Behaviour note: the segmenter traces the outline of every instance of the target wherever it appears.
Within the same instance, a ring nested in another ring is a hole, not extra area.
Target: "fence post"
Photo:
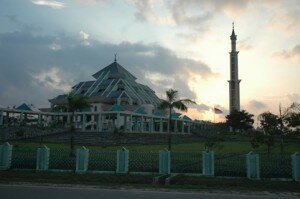
[[[298,182],[300,182],[300,154],[297,152],[296,152],[291,156],[292,160],[292,171],[293,179]]]
[[[203,175],[214,176],[214,152],[212,151],[207,150],[202,152],[202,169]]]
[[[36,170],[40,171],[44,171],[48,170],[49,166],[49,162],[50,150],[47,146],[42,146],[44,147],[39,147],[37,150],[37,155]]]
[[[11,165],[12,153],[12,145],[10,145],[7,141],[6,143],[0,146],[0,170],[6,170],[10,169]]]
[[[160,150],[159,153],[159,174],[170,174],[171,168],[171,164],[170,151],[169,151],[166,149],[162,150]]]
[[[259,155],[252,152],[252,151],[247,154],[246,153],[247,171],[247,178],[253,180],[260,180],[259,157]]]
[[[127,149],[123,147],[122,149],[117,151],[117,164],[116,173],[128,173],[129,156],[129,150],[127,150]]]
[[[83,146],[83,147],[76,150],[76,173],[83,173],[87,171],[88,170],[89,156],[89,149],[88,149]]]

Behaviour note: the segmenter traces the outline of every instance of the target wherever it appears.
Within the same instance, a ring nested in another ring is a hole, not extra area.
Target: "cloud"
[[[80,41],[81,39],[82,44],[87,46],[90,45],[89,39],[90,35],[87,33],[81,30],[79,33]]]
[[[250,0],[239,1],[233,0],[212,1],[208,0],[179,0],[167,1],[137,0],[130,0],[131,3],[136,7],[137,11],[135,14],[135,18],[139,21],[148,21],[156,23],[167,23],[170,25],[174,25],[182,27],[186,27],[193,31],[197,32],[199,35],[199,31],[206,31],[208,30],[212,20],[216,14],[222,12],[228,15],[234,16],[238,13],[240,13],[247,9],[249,4],[250,4]],[[159,10],[163,10],[163,14],[155,12],[155,8],[159,8]]]
[[[155,12],[155,8],[153,7],[158,6],[160,9],[165,10],[164,1],[139,0],[130,0],[131,3],[136,7],[137,11],[134,16],[137,21],[143,22],[148,21],[157,24],[161,24],[174,25],[174,22],[170,13],[168,13],[164,15],[160,14],[157,12]]]
[[[294,102],[298,102],[299,104],[300,100],[300,94],[298,93],[292,93],[287,95],[288,100],[289,100],[293,103]]]
[[[49,45],[49,48],[55,51],[59,50],[63,47],[59,44],[57,43],[53,43]]]
[[[156,44],[150,44],[123,42],[118,44],[105,43],[90,39],[84,31],[79,39],[77,35],[58,34],[56,35],[47,35],[39,36],[28,31],[23,30],[9,33],[0,33],[0,63],[1,67],[0,80],[0,102],[5,106],[19,103],[26,101],[34,104],[38,106],[49,106],[47,100],[67,91],[70,86],[82,81],[93,80],[91,75],[113,62],[115,52],[118,53],[117,61],[138,78],[138,82],[146,84],[162,96],[164,96],[165,90],[171,87],[176,89],[180,92],[180,97],[195,99],[196,95],[188,85],[190,78],[190,73],[197,73],[204,79],[215,77],[214,74],[208,66],[203,62],[185,58],[178,57],[173,51]],[[94,45],[82,45],[82,39],[90,42]]]
[[[252,49],[254,47],[250,44],[249,44],[251,40],[250,38],[245,38],[247,39],[242,40],[237,43],[238,47],[236,47],[240,50],[247,51]]]
[[[61,9],[65,7],[65,4],[61,2],[57,1],[53,1],[41,0],[32,0],[31,2],[36,5],[50,7],[54,9]]]
[[[283,50],[275,52],[271,55],[274,57],[276,57],[284,59],[295,58],[300,58],[300,44],[297,45],[292,48],[288,50]]]
[[[211,107],[205,104],[201,103],[202,104],[197,105],[199,104],[193,106],[197,106],[196,107],[199,112],[204,112],[212,110],[211,109]]]
[[[266,1],[263,3],[266,7],[266,10],[272,10],[272,14],[270,18],[267,22],[267,27],[274,30],[274,29],[280,33],[288,34],[288,35],[292,34],[296,34],[299,32],[297,31],[300,26],[300,12],[299,1],[290,1],[288,5],[287,5],[285,1],[276,1],[272,0],[274,1]]]
[[[66,92],[70,91],[70,90],[72,86],[71,83],[73,82],[68,82],[68,80],[61,76],[61,71],[57,67],[53,67],[46,71],[41,71],[40,73],[32,75],[33,79],[37,81],[37,83],[42,84],[43,86],[52,90],[58,90],[62,91],[66,93]]]
[[[267,105],[264,103],[260,101],[255,100],[251,100],[249,103],[248,107],[253,110],[259,110],[267,108]]]

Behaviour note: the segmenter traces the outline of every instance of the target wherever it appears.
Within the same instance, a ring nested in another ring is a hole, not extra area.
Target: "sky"
[[[165,91],[170,88],[178,90],[180,97],[195,100],[198,104],[191,107],[187,114],[194,119],[214,120],[213,107],[221,109],[224,113],[215,117],[216,121],[224,121],[229,108],[229,66],[230,38],[233,21],[237,38],[237,49],[239,53],[239,70],[241,101],[241,108],[255,115],[268,111],[278,114],[279,103],[285,108],[293,102],[300,102],[300,0],[214,0],[71,0],[0,0],[0,107],[19,105],[24,102],[40,107],[50,107],[49,99],[70,91],[71,87],[81,81],[94,80],[91,75],[113,62],[115,53],[117,53],[117,61],[137,78],[139,82],[147,85],[154,90],[159,97],[165,98]]]

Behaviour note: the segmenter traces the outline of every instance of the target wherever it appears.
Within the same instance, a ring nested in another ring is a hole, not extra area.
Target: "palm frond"
[[[169,102],[165,100],[163,100],[159,106],[159,109],[164,110],[170,107],[171,104]]]
[[[179,101],[173,102],[173,107],[177,108],[177,109],[185,112],[189,109],[188,108],[180,99]]]
[[[178,100],[180,101],[186,105],[189,105],[196,104],[196,102],[192,100],[188,99],[180,99],[182,100]]]
[[[175,101],[178,97],[178,91],[177,90],[169,89],[170,90],[166,91],[167,99],[170,103],[171,102]]]
[[[68,95],[67,99],[68,101],[68,107],[70,111],[74,111],[81,110],[85,108],[87,108],[91,106],[89,102],[88,101],[89,98],[86,96],[79,96],[74,94],[76,93],[70,92]]]

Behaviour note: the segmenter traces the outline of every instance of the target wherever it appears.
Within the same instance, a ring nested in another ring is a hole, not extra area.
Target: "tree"
[[[299,128],[300,126],[300,113],[292,113],[287,116],[289,117],[286,117],[286,122],[288,127],[293,128]]]
[[[260,127],[261,127],[264,133],[260,135],[259,140],[260,143],[267,145],[268,151],[269,154],[271,148],[274,144],[275,137],[276,135],[280,135],[280,117],[270,112],[264,112],[258,116],[258,119],[260,123]]]
[[[75,131],[74,120],[75,111],[81,111],[82,109],[90,107],[90,103],[88,101],[88,97],[80,95],[75,95],[75,93],[74,92],[70,92],[67,97],[68,103],[67,105],[68,111],[72,113],[71,115],[71,119],[70,138],[70,147],[71,151],[70,155],[73,156],[75,155],[74,146],[74,135],[73,135]]]
[[[280,139],[280,150],[282,155],[284,152],[284,137],[290,132],[294,129],[300,126],[300,104],[294,103],[293,102],[290,106],[286,108],[282,108],[280,104],[279,107],[279,115],[276,115],[270,112],[265,112],[261,114],[258,117],[259,122],[260,120],[260,125],[264,132],[265,133],[264,138],[261,138],[261,140],[264,140],[265,144],[270,145],[270,146],[274,145],[274,139],[277,135]]]
[[[280,141],[281,154],[285,153],[284,152],[284,138],[292,129],[294,125],[297,125],[297,114],[299,114],[300,112],[300,104],[296,103],[292,103],[288,108],[282,108],[280,103],[279,108],[279,126],[280,132],[279,130],[280,136]]]
[[[288,108],[288,112],[285,117],[284,121],[289,128],[296,128],[296,129],[300,127],[300,104],[296,103],[294,103]]]
[[[175,108],[181,111],[183,111],[187,112],[188,108],[187,105],[192,104],[196,104],[195,102],[189,99],[184,99],[178,100],[178,91],[172,89],[168,89],[170,90],[166,91],[166,95],[167,99],[162,101],[160,105],[160,109],[164,110],[167,109],[169,110],[168,129],[168,150],[171,150],[171,136],[170,127],[171,123],[172,109]]]
[[[253,128],[254,118],[253,120],[254,115],[252,114],[250,114],[244,110],[240,111],[234,110],[233,112],[226,116],[227,121],[226,122],[228,126],[232,127],[234,132],[237,130],[246,130],[251,129]]]

